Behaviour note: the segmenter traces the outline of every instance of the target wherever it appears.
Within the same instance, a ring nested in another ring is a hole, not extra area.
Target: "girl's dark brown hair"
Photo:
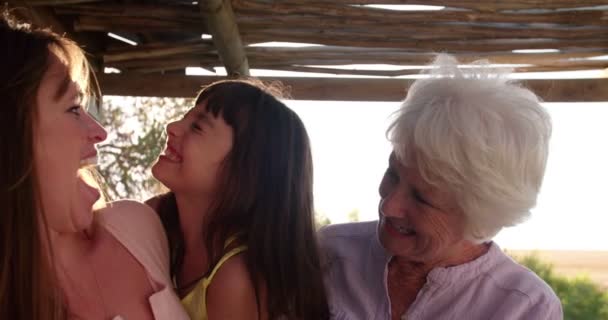
[[[51,62],[49,54],[53,53],[70,68],[61,90],[65,90],[75,71],[86,92],[89,87],[89,71],[88,64],[81,50],[75,43],[48,30],[35,30],[28,25],[16,22],[6,11],[0,15],[0,60],[2,64],[0,71],[0,205],[1,209],[0,216],[0,314],[3,319],[34,319],[53,320],[66,318],[65,309],[63,305],[48,247],[47,229],[41,205],[34,156],[34,140],[37,117],[36,110],[36,98],[41,81]]]
[[[207,111],[216,116],[221,116],[234,131],[233,146],[223,163],[217,194],[222,196],[215,199],[206,230],[200,230],[206,236],[206,245],[211,261],[217,262],[222,256],[221,244],[230,236],[238,233],[243,236],[239,240],[249,248],[245,252],[248,269],[259,298],[260,287],[266,289],[268,317],[274,319],[283,316],[289,319],[328,319],[329,313],[322,277],[314,223],[312,187],[313,183],[312,159],[308,136],[300,118],[275,97],[271,89],[251,80],[227,80],[212,84],[201,91],[196,100],[196,104],[205,103]],[[183,236],[180,229],[178,211],[174,194],[170,193],[161,197],[158,207],[159,214],[168,234],[171,250],[171,268],[173,275],[180,270],[183,260]]]

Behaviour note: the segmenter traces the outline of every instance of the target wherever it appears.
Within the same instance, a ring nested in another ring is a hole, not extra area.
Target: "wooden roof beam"
[[[183,71],[186,67],[202,67],[213,71],[213,67],[222,65],[216,58],[206,57],[204,60],[199,57],[168,57],[146,60],[142,62],[136,60],[112,63],[107,63],[107,67],[114,67],[127,72],[147,72],[177,70]],[[389,77],[393,77],[417,74],[421,72],[421,67],[401,70],[353,70],[319,66],[314,67],[275,62],[259,62],[252,59],[252,64],[258,69],[263,69],[283,71],[292,71],[314,73],[321,73],[339,75],[359,75]],[[577,61],[575,62],[540,65],[523,66],[514,68],[515,72],[533,72],[594,70],[607,68],[608,63],[600,61]]]
[[[383,39],[372,39],[354,36],[334,37],[321,36],[312,33],[308,34],[295,35],[291,34],[287,35],[279,33],[273,34],[261,33],[251,34],[244,33],[243,37],[246,43],[257,43],[273,41],[298,42],[335,46],[362,47],[367,48],[402,48],[410,50],[414,49],[419,50],[429,50],[437,52],[492,52],[509,51],[517,49],[569,49],[573,48],[586,49],[597,49],[608,48],[608,42],[604,38],[582,39],[551,40],[547,40],[531,42],[529,39],[509,39],[514,41],[500,43],[492,38],[473,40],[454,39],[436,40],[393,39],[389,40]]]
[[[37,8],[20,7],[18,6],[14,8],[16,13],[19,17],[24,19],[37,27],[42,28],[49,28],[56,33],[64,35],[64,34],[68,34],[68,30],[65,27],[48,7],[35,7]]]
[[[367,70],[337,70],[332,66],[356,64],[373,64],[378,61],[371,58],[348,56],[341,58],[314,56],[308,58],[300,58],[296,54],[293,58],[277,52],[275,56],[259,56],[251,54],[250,63],[257,69],[266,69],[286,71],[293,71],[316,72],[335,74],[347,74],[389,76],[398,76],[418,73],[419,67],[428,64],[434,57],[430,55],[411,56],[411,58],[389,57],[381,58],[383,63],[410,67],[410,70],[383,71]],[[569,60],[567,55],[562,59],[546,55],[544,60],[540,57],[527,60],[523,57],[519,58],[514,54],[513,57],[507,56],[457,56],[462,63],[469,63],[475,60],[488,59],[493,63],[502,64],[523,64],[513,68],[519,72],[531,72],[602,69],[608,67],[608,61],[601,60],[573,59]],[[105,62],[109,66],[124,70],[138,70],[161,69],[169,70],[169,68],[182,69],[193,66],[217,66],[222,65],[214,52],[206,52],[201,51],[194,53],[167,55],[159,55],[146,58],[124,59],[112,59],[111,55]]]
[[[407,87],[411,84],[412,80],[400,79],[330,78],[294,78],[286,77],[280,78],[260,78],[264,81],[279,81],[291,88],[293,99],[312,100],[378,101],[399,101],[404,99]],[[226,78],[218,76],[201,76],[137,74],[98,74],[102,92],[107,95],[155,96],[174,97],[193,97],[203,86]],[[608,78],[602,79],[565,79],[529,80],[523,81],[523,85],[530,88],[546,102],[577,102],[608,101]]]
[[[103,50],[103,45],[99,39],[89,37],[79,33],[75,33],[58,18],[51,7],[41,6],[36,6],[34,7],[28,6],[22,7],[17,5],[14,9],[18,17],[23,19],[37,27],[42,28],[48,28],[58,34],[63,35],[77,42],[86,52],[94,55],[93,57],[89,56],[89,61],[95,70],[99,70],[103,69],[103,61],[97,57],[97,53]],[[26,2],[29,5],[29,1]]]
[[[230,0],[209,0],[207,1],[199,1],[200,9],[206,20],[214,42],[221,60],[225,67],[229,76],[249,76],[249,66],[246,54],[243,46]]]
[[[600,10],[574,11],[544,11],[525,14],[509,13],[441,10],[432,12],[424,11],[397,11],[347,5],[336,1],[314,2],[299,5],[288,1],[253,1],[233,0],[232,4],[238,18],[239,26],[245,28],[270,26],[274,25],[305,26],[317,25],[329,28],[336,26],[373,26],[381,25],[414,26],[422,24],[432,24],[450,22],[501,23],[519,23],[523,24],[536,23],[546,23],[564,25],[608,25],[608,13]],[[443,0],[447,5],[452,3]],[[418,1],[423,5],[423,1]]]
[[[195,41],[186,41],[178,43],[152,43],[141,45],[134,47],[127,47],[119,49],[109,50],[103,53],[103,58],[106,63],[110,63],[140,59],[145,60],[162,57],[170,57],[188,54],[196,55],[197,54],[215,52],[215,48],[210,43],[197,40]]]
[[[606,4],[605,0],[580,0],[576,1],[568,0],[525,0],[513,1],[491,0],[482,1],[476,0],[454,0],[450,1],[442,0],[427,0],[423,1],[417,0],[334,0],[333,3],[346,4],[359,4],[363,5],[370,4],[394,4],[401,5],[412,4],[416,5],[421,4],[427,5],[444,6],[455,8],[463,8],[480,11],[493,12],[504,10],[549,9],[587,7],[598,6]],[[286,4],[297,3],[305,6],[306,4],[298,0],[282,0],[281,2]],[[247,0],[237,0],[240,1],[249,1]]]
[[[96,2],[100,2],[104,0],[10,0],[9,3],[12,4],[18,4],[23,5],[23,4],[31,6],[44,6],[61,5],[80,4]]]

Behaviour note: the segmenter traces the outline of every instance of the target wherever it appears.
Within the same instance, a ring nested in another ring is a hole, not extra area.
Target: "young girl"
[[[171,268],[177,290],[192,319],[200,320],[239,319],[328,319],[328,309],[318,254],[313,212],[312,179],[312,162],[308,137],[303,124],[297,115],[277,99],[268,88],[250,81],[229,80],[214,83],[200,92],[193,107],[182,119],[167,125],[168,140],[166,149],[152,169],[154,176],[172,191],[147,202],[158,211],[169,238],[171,254]]]
[[[106,139],[106,132],[84,109],[86,97],[93,93],[88,65],[83,53],[76,44],[47,30],[32,30],[26,25],[16,23],[6,16],[0,19],[0,102],[0,207],[0,318],[5,319],[187,319],[186,314],[172,289],[168,267],[168,248],[162,226],[156,214],[145,205],[131,201],[122,201],[109,204],[93,214],[93,206],[101,196],[95,184],[87,180],[82,168],[96,161],[96,144]]]

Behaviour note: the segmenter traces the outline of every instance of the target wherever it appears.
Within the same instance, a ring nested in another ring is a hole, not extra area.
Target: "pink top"
[[[116,238],[145,269],[149,280],[155,292],[148,299],[154,318],[158,320],[174,320],[189,319],[172,287],[169,266],[169,252],[167,240],[163,227],[156,213],[150,207],[135,201],[123,200],[110,203],[98,213],[96,218],[101,225]]]
[[[401,319],[413,320],[434,319],[500,320],[509,319],[538,320],[563,318],[561,303],[550,287],[531,271],[520,265],[504,254],[496,244],[492,243],[488,252],[474,261],[454,267],[433,269],[427,277],[427,282],[418,294],[416,299]],[[329,291],[331,318],[336,320],[347,319],[351,320],[360,319],[372,320],[391,319],[390,306],[386,284],[387,265],[391,258],[390,254],[381,246],[377,236],[377,221],[327,226],[320,233],[321,246],[327,263],[326,284]]]

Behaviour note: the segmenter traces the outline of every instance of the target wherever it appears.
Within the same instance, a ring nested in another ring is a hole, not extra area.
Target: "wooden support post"
[[[207,0],[205,1],[199,1],[200,10],[206,20],[216,48],[229,76],[249,76],[249,67],[248,60],[243,47],[235,17],[232,9],[230,0]]]

